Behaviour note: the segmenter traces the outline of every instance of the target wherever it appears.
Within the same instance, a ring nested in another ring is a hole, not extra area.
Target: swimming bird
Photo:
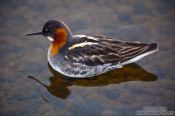
[[[49,39],[51,42],[51,44],[48,51],[48,60],[53,69],[64,75],[68,77],[75,78],[82,78],[91,77],[102,74],[114,69],[121,68],[125,65],[131,63],[135,62],[146,56],[155,52],[158,51],[158,47],[157,43],[149,43],[151,44],[136,42],[128,42],[122,41],[116,38],[114,38],[98,35],[90,35],[86,34],[80,35],[73,35],[69,28],[63,21],[50,20],[45,23],[41,32],[34,33],[25,35],[27,36],[38,35],[42,35]]]

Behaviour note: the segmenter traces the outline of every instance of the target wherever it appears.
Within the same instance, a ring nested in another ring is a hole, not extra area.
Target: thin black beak
[[[38,32],[36,33],[28,34],[25,36],[29,36],[38,35],[43,35],[43,33],[42,32]]]

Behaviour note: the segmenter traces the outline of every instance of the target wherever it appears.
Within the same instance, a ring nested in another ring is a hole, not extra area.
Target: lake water
[[[0,33],[0,91],[0,116],[82,116],[97,116],[136,115],[136,112],[141,110],[145,107],[166,107],[169,112],[175,110],[175,43],[175,4],[174,0],[126,0],[88,0],[80,1],[82,0],[73,1],[69,0],[59,1],[55,0],[45,1],[33,0],[27,1],[23,0],[19,1],[8,1],[2,0],[0,3],[0,22],[1,26]],[[25,37],[26,33],[37,32],[41,30],[44,23],[49,19],[62,20],[68,24],[74,34],[80,34],[84,33],[99,34],[120,39],[124,41],[138,41],[150,43],[156,41],[159,45],[159,52],[151,55],[133,64],[128,65],[120,69],[112,71],[94,78],[77,80],[68,79],[53,70],[48,63],[47,58],[47,52],[50,42],[42,36],[29,37]]]

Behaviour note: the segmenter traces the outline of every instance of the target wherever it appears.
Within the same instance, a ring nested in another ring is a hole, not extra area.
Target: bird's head
[[[72,36],[72,34],[69,29],[67,25],[63,22],[61,21],[50,20],[45,23],[41,32],[33,33],[25,35],[27,36],[38,35],[42,35],[49,39],[50,41],[54,41],[59,39],[60,38],[67,38],[68,36]]]
[[[50,20],[46,22],[43,27],[42,31],[40,32],[29,34],[25,35],[27,36],[38,35],[42,35],[49,39],[52,43],[50,48],[50,52],[52,56],[54,56],[58,54],[60,49],[64,47],[68,41],[69,40],[71,39],[68,39],[72,37],[72,33],[70,31],[68,27],[65,23],[61,21]]]

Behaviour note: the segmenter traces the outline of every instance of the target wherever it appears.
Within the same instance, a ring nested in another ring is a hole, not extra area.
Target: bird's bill
[[[25,35],[28,36],[39,35],[43,35],[43,33],[41,32],[36,32],[38,33],[33,33]]]

